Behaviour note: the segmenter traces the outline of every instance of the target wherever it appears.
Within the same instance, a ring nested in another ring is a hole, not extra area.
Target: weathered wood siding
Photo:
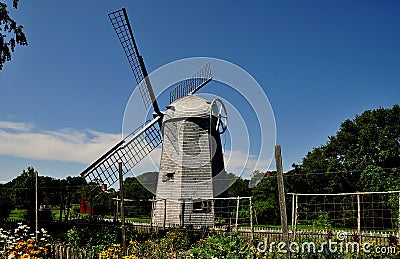
[[[183,105],[178,103],[182,100],[177,100],[176,106],[167,110],[164,117],[163,126],[163,143],[159,176],[157,184],[157,197],[158,201],[155,203],[153,215],[153,224],[160,225],[164,223],[164,216],[166,225],[173,224],[182,224],[182,215],[184,215],[184,224],[201,225],[213,226],[214,214],[214,207],[211,201],[209,208],[203,212],[193,210],[193,201],[204,200],[213,198],[212,165],[211,159],[215,152],[215,146],[211,142],[216,140],[210,134],[210,104],[203,98],[196,96],[188,96],[183,98]],[[166,215],[164,215],[164,209],[166,204]],[[193,107],[187,107],[187,105],[193,105]],[[162,199],[167,199],[166,203]],[[214,146],[213,150],[210,146]]]

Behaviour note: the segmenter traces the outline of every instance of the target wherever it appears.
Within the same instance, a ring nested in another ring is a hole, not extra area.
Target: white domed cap
[[[171,118],[188,117],[209,117],[211,108],[209,102],[205,98],[195,95],[189,95],[182,98],[177,99],[166,108],[168,108],[164,115]]]

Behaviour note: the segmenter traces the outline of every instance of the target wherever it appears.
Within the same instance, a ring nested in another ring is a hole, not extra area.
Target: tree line
[[[391,108],[381,108],[374,110],[368,110],[352,119],[344,121],[335,135],[329,137],[326,143],[308,152],[300,164],[293,164],[292,169],[284,175],[286,192],[303,193],[333,193],[367,191],[384,191],[400,189],[400,105],[395,105]],[[72,204],[80,204],[83,198],[93,207],[96,214],[103,215],[111,215],[116,212],[115,199],[120,193],[112,188],[102,192],[98,185],[94,183],[87,183],[82,177],[68,177],[64,179],[56,179],[44,176],[39,176],[39,195],[40,203],[56,207],[65,213],[60,213],[65,220],[70,216]],[[275,171],[268,173],[255,188],[249,188],[249,179],[238,178],[230,188],[226,191],[226,195],[231,197],[244,196],[253,196],[253,201],[257,222],[261,224],[280,224],[279,203]],[[35,192],[35,169],[29,166],[21,175],[9,182],[0,186],[0,218],[7,217],[11,209],[27,209],[27,219],[33,216]],[[152,172],[143,174],[141,181],[134,177],[124,179],[124,198],[136,200],[127,211],[128,215],[135,217],[145,214],[150,215],[151,203],[137,201],[151,199],[154,195],[142,185],[143,179],[156,179],[157,173]],[[265,172],[255,171],[254,176],[264,176]]]

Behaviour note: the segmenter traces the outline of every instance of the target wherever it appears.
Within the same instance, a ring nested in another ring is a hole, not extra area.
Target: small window
[[[193,212],[202,212],[202,201],[200,200],[194,200],[193,203]]]
[[[193,203],[193,210],[191,210],[195,213],[210,213],[211,211],[212,205],[210,200],[194,200]]]
[[[161,181],[165,182],[174,181],[174,173],[168,173],[163,176],[163,180]]]
[[[167,175],[167,181],[173,181],[174,179],[174,173],[167,173],[166,177]]]

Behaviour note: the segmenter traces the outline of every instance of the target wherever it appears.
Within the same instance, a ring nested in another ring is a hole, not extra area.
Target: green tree
[[[330,136],[327,143],[314,149],[306,155],[301,164],[296,166],[301,169],[301,173],[307,180],[308,192],[312,193],[331,192],[351,192],[360,190],[369,191],[378,188],[399,188],[395,169],[400,167],[400,109],[399,105],[395,105],[390,109],[381,108],[374,110],[368,110],[357,116],[352,120],[347,120],[342,123],[339,130],[335,136]],[[372,184],[371,181],[375,183],[380,182],[387,182],[386,186]]]
[[[151,203],[150,199],[153,199],[153,194],[142,185],[136,177],[129,177],[124,180],[124,195],[126,199],[134,200],[126,203],[127,206],[126,213],[128,216],[137,217],[144,215],[150,216],[151,210]]]
[[[270,224],[275,225],[280,223],[279,205],[279,201],[277,185],[277,181],[276,172],[271,172],[269,176],[264,177],[261,181],[256,187],[252,189],[252,193],[254,200],[254,208],[256,215],[257,223],[262,224]]]
[[[27,39],[23,31],[23,25],[18,24],[15,20],[10,17],[7,4],[3,2],[0,2],[0,70],[2,70],[4,62],[11,60],[11,52],[14,52],[16,45],[27,45]],[[19,0],[13,0],[13,8],[17,9]]]
[[[15,178],[10,182],[5,185],[6,187],[11,189],[10,197],[11,201],[15,208],[20,209],[34,209],[35,197],[35,174],[38,172],[32,167],[28,167],[27,170],[23,170],[23,172],[19,176]]]
[[[238,197],[236,196],[245,197],[250,197],[251,195],[251,190],[249,187],[249,180],[239,177],[228,189],[227,192],[229,197]]]
[[[23,209],[27,210],[26,219],[29,221],[33,221],[35,217],[35,178],[37,171],[32,167],[28,167],[27,170],[23,170],[23,172],[19,176],[15,178],[4,186],[10,189],[10,201],[13,206],[18,209]]]
[[[0,184],[0,209],[1,207],[0,214],[0,220],[7,219],[9,216],[12,206],[9,201],[9,198],[8,191],[4,185]]]

